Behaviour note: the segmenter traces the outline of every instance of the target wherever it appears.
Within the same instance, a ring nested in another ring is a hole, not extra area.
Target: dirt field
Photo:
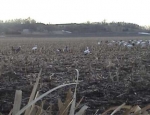
[[[43,84],[39,88],[41,94],[55,87],[64,83],[68,83],[73,82],[73,80],[76,75],[75,69],[78,69],[80,74],[79,78],[81,82],[78,86],[77,93],[77,101],[84,96],[82,103],[88,105],[89,107],[86,113],[90,115],[94,114],[97,109],[99,109],[99,113],[103,112],[110,107],[122,104],[122,103],[127,102],[127,104],[134,105],[138,104],[142,107],[150,103],[150,45],[145,48],[136,47],[131,49],[124,48],[120,48],[119,46],[108,47],[105,43],[98,45],[97,43],[102,40],[103,42],[107,40],[123,40],[138,39],[136,40],[145,39],[143,40],[149,39],[150,41],[150,37],[139,37],[117,37],[77,38],[10,38],[0,38],[0,112],[7,115],[12,108],[14,99],[15,91],[18,90],[23,90],[23,96],[22,107],[27,103],[37,75],[42,67],[42,74],[40,83]],[[67,91],[70,87],[66,87],[59,90],[44,98],[46,101],[45,108],[47,108],[49,104],[53,104],[53,113],[56,114],[57,108],[57,98],[60,97],[64,99]],[[66,52],[57,52],[57,49],[65,48],[67,45],[70,51]],[[11,50],[11,46],[16,47],[21,46],[21,49],[18,53]],[[88,46],[92,54],[84,55],[83,53],[87,46]],[[36,44],[38,48],[36,51],[32,51],[32,49]],[[51,80],[48,78],[54,73]],[[70,86],[73,88],[75,86]]]

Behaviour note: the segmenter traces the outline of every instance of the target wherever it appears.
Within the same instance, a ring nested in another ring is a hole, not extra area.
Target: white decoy
[[[109,43],[107,44],[109,47],[113,46],[113,43]]]
[[[125,42],[124,41],[123,46],[127,46],[128,44],[129,43]]]
[[[137,40],[136,45],[138,45],[142,42],[140,41],[138,41]]]
[[[117,42],[113,40],[110,42],[115,43]]]
[[[141,42],[140,46],[141,44],[141,48],[147,47],[146,46],[146,42]]]
[[[84,52],[85,55],[89,54],[90,52],[89,48],[87,46],[87,48]]]
[[[132,48],[134,46],[131,44],[125,45],[129,48]]]
[[[37,50],[37,45],[36,45],[31,49],[33,50]]]
[[[69,50],[68,46],[65,46],[64,50],[63,48],[63,52],[68,52]]]
[[[100,42],[98,42],[98,45],[100,45]]]
[[[61,52],[61,49],[58,49],[55,51],[60,52]]]
[[[118,42],[118,46],[119,44],[120,46],[124,44],[126,42],[122,40]]]
[[[119,41],[118,44],[119,46],[122,45],[123,42]]]

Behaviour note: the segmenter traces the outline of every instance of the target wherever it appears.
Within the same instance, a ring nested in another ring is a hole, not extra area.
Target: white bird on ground
[[[127,46],[126,44],[127,48],[132,48],[134,46],[132,44],[128,44]]]
[[[147,47],[146,46],[146,42],[141,42],[141,48]]]
[[[112,40],[111,43],[116,43],[116,41]]]
[[[59,52],[63,51],[60,49],[55,50],[58,52]]]
[[[136,45],[138,45],[142,42],[140,41],[138,41],[137,40]]]
[[[98,42],[98,45],[100,45],[100,42]]]
[[[84,52],[85,55],[89,54],[90,52],[89,48],[87,46],[87,48]]]
[[[33,50],[37,50],[37,45],[36,45],[31,49]]]
[[[109,47],[113,46],[113,43],[109,43],[107,44]]]
[[[69,50],[68,46],[65,46],[64,50],[63,48],[63,52],[68,52]]]
[[[125,42],[124,41],[123,46],[127,46],[128,44],[129,43]]]

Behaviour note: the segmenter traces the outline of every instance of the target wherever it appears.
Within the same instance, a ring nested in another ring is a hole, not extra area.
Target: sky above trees
[[[111,21],[118,22],[126,22],[135,23],[140,25],[145,26],[145,25],[150,26],[150,13],[149,15],[150,10],[149,3],[150,5],[150,0],[0,0],[0,20],[6,20],[20,18],[24,19],[30,17],[38,22],[55,24],[58,23],[80,23],[89,21],[92,22],[100,22],[104,20],[105,18],[106,22],[111,22],[113,22]]]

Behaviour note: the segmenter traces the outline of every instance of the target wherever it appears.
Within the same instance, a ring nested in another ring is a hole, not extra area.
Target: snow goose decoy
[[[102,44],[100,43],[102,42],[98,42],[98,45]]]
[[[63,52],[68,52],[69,50],[68,46],[66,46],[63,50]]]
[[[127,44],[126,47],[128,48],[132,48],[134,46],[131,44]]]
[[[35,51],[36,49],[37,51],[37,45],[36,45],[31,49]]]
[[[84,52],[85,55],[90,54],[90,51],[88,47],[87,48]]]
[[[60,52],[61,52],[61,49],[60,48],[55,51]]]

